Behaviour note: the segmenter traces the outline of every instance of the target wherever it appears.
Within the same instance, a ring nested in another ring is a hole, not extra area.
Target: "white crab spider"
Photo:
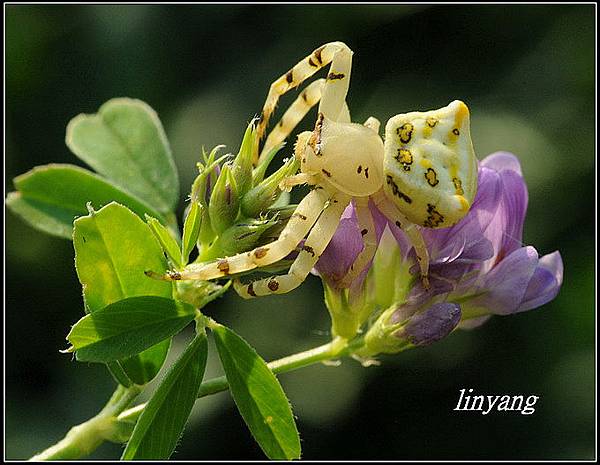
[[[327,64],[331,63],[327,79],[315,81],[301,93],[266,140],[262,155],[284,140],[303,117],[320,100],[317,122],[314,131],[301,133],[296,140],[295,155],[301,162],[301,173],[284,180],[284,188],[306,183],[315,187],[300,203],[277,240],[253,250],[206,264],[193,264],[180,271],[169,272],[163,279],[176,280],[208,280],[265,266],[283,259],[306,237],[302,248],[287,274],[263,279],[246,284],[235,281],[235,290],[244,298],[284,293],[296,288],[307,276],[334,235],[344,209],[353,199],[365,246],[342,281],[346,286],[364,269],[374,255],[377,246],[374,223],[368,206],[370,199],[380,211],[405,231],[416,251],[424,286],[428,285],[428,253],[417,225],[433,228],[448,227],[460,220],[468,211],[476,193],[477,181],[477,163],[470,136],[469,113],[465,104],[457,100],[438,110],[400,114],[393,117],[386,124],[385,143],[379,135],[380,122],[371,116],[363,125],[352,123],[345,101],[351,69],[352,52],[343,42],[331,42],[320,47],[271,84],[258,127],[258,139],[263,135],[280,96],[297,86]]]

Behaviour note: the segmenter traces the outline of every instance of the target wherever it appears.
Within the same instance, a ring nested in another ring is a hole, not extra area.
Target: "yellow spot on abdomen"
[[[457,127],[461,127],[464,119],[468,117],[469,117],[469,110],[465,103],[461,101],[458,101],[458,107],[456,111],[455,121]]]
[[[429,138],[431,137],[432,133],[432,127],[425,125],[423,128],[423,137],[428,139]]]
[[[457,198],[460,203],[461,207],[461,210],[465,212],[469,211],[470,207],[470,203],[469,202],[464,196],[460,195],[456,195]]]
[[[461,195],[461,197],[464,193],[464,191],[462,188],[462,181],[458,178],[453,176],[452,181],[455,187],[455,191],[457,195]]]
[[[413,134],[414,128],[413,124],[409,123],[406,123],[396,129],[396,133],[398,134],[400,141],[402,144],[406,144],[410,142]]]
[[[439,182],[436,171],[432,168],[428,168],[425,174],[425,177],[427,181],[430,186],[435,187]]]

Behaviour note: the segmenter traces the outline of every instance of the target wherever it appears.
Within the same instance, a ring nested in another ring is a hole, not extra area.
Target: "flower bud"
[[[405,326],[394,334],[395,337],[406,340],[415,346],[425,346],[444,338],[454,330],[460,321],[461,317],[461,310],[459,304],[443,302],[435,304],[430,307],[424,312],[414,315]]]
[[[226,147],[223,145],[218,145],[208,155],[203,151],[203,155],[204,163],[198,163],[197,165],[199,173],[192,185],[190,197],[193,201],[197,201],[205,207],[207,207],[216,181],[220,175],[220,162],[231,156],[229,154],[216,159],[216,155],[221,148]]]
[[[202,261],[206,261],[213,260],[219,257],[231,256],[244,251],[250,250],[255,247],[264,232],[276,224],[277,220],[274,218],[265,220],[248,219],[242,220],[223,231],[209,249],[202,253],[197,260]]]
[[[225,163],[222,168],[210,198],[209,206],[208,206],[212,229],[218,234],[220,234],[233,224],[238,215],[240,202],[239,198],[237,182],[231,171],[231,166]]]
[[[382,353],[395,353],[418,346],[426,346],[447,336],[457,327],[461,318],[461,310],[459,305],[455,303],[441,302],[432,305],[423,311],[417,312],[407,304],[398,308],[394,306],[384,311],[368,331],[364,339],[364,347],[357,352],[358,355],[370,357]]]
[[[204,209],[201,204],[195,201],[192,201],[185,217],[184,224],[181,251],[181,263],[188,264],[189,254],[196,244],[200,233],[202,217],[202,213]]]
[[[230,282],[223,286],[217,284],[211,281],[195,280],[188,280],[184,281],[175,281],[175,294],[177,300],[188,303],[197,308],[201,308],[211,301],[223,294],[230,286]]]
[[[266,217],[272,219],[273,224],[266,229],[260,237],[257,245],[262,245],[273,242],[279,238],[283,230],[297,208],[297,204],[293,204],[275,208],[269,208],[266,212]]]
[[[263,181],[266,171],[272,160],[279,151],[285,146],[285,142],[283,142],[278,145],[272,148],[267,154],[262,156],[257,167],[253,171],[253,185],[256,185]]]
[[[283,179],[296,173],[299,167],[298,161],[293,157],[287,160],[283,166],[269,177],[253,188],[245,195],[242,201],[241,206],[243,214],[248,217],[256,217],[260,212],[264,211],[271,206],[281,192],[279,188],[279,184]]]
[[[253,151],[257,147],[255,143],[256,135],[256,123],[257,119],[253,119],[250,123],[247,128],[244,135],[239,152],[233,162],[231,170],[236,180],[240,197],[243,197],[248,190],[253,186],[253,165],[254,155]]]

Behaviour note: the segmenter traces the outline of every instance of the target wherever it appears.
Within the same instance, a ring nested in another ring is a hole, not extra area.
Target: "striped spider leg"
[[[261,113],[257,130],[257,143],[263,136],[280,97],[289,91],[295,88],[322,68],[331,63],[326,80],[319,80],[308,86],[280,121],[273,131],[272,140],[268,139],[261,153],[265,154],[275,145],[285,139],[310,108],[318,102],[321,97],[319,112],[324,114],[328,119],[350,121],[348,110],[345,100],[349,85],[352,57],[353,53],[347,45],[341,42],[330,42],[316,49],[309,55],[295,65],[271,84],[268,94]]]
[[[249,298],[266,295],[286,293],[294,289],[304,281],[334,235],[336,231],[342,214],[350,201],[350,197],[341,192],[336,192],[329,199],[325,207],[307,237],[297,257],[292,264],[287,274],[265,278],[245,284],[236,279],[234,283],[234,288],[239,295],[245,298]],[[315,188],[321,189],[322,185]]]
[[[295,185],[306,183],[315,186],[300,204],[277,240],[254,250],[206,264],[193,264],[180,271],[169,272],[162,278],[167,280],[188,279],[206,280],[243,272],[281,260],[296,248],[306,236],[304,245],[286,275],[267,278],[247,284],[233,283],[240,296],[247,298],[291,291],[304,280],[334,235],[345,207],[353,200],[364,243],[363,249],[341,282],[347,285],[364,270],[374,255],[377,245],[374,223],[369,207],[370,201],[387,217],[404,230],[416,251],[424,286],[428,286],[429,256],[418,226],[432,228],[449,227],[466,215],[474,199],[477,183],[477,163],[470,136],[468,109],[462,101],[454,101],[442,109],[396,115],[386,123],[385,142],[379,135],[380,122],[371,116],[363,125],[351,122],[346,102],[352,58],[352,51],[342,42],[332,42],[317,49],[274,82],[271,86],[257,127],[258,139],[262,137],[280,96],[297,86],[327,64],[331,64],[326,81],[318,80],[309,85],[290,107],[266,141],[263,154],[286,138],[311,108],[319,102],[318,117],[313,131],[299,134],[294,151],[295,157],[300,160],[300,173],[283,181],[282,188],[289,189]]]
[[[331,229],[330,223],[336,226],[330,234],[333,236],[341,215],[349,200],[342,195],[329,191],[318,184],[299,204],[277,240],[269,244],[256,248],[251,251],[224,258],[217,261],[205,264],[190,264],[183,271],[170,271],[162,278],[168,280],[208,280],[247,271],[274,263],[284,258],[293,251],[306,235],[313,229],[323,230],[327,235]],[[324,249],[326,245],[319,244],[313,239],[314,246],[311,251],[310,244],[306,244],[296,261],[303,262],[309,257],[314,258],[319,250]],[[263,286],[256,286],[256,292],[251,291],[254,286],[250,285],[247,289],[249,296],[262,295]],[[268,293],[276,292],[279,286],[274,280],[267,284]],[[283,292],[283,284],[278,292]],[[329,226],[323,226],[322,221]],[[297,264],[294,270],[299,269]],[[310,271],[312,264],[306,273]]]
[[[214,263],[188,265],[184,270],[167,272],[161,279],[170,280],[207,280],[250,270],[279,261],[293,251],[308,233],[304,247],[286,276],[259,281],[246,287],[244,293],[249,297],[271,293],[282,293],[297,287],[306,277],[333,236],[342,213],[350,201],[350,197],[331,186],[321,184],[322,174],[305,173],[307,177],[297,178],[301,183],[308,182],[316,187],[301,201],[278,240],[248,252],[221,259]],[[280,96],[298,85],[325,65],[331,63],[331,68],[326,80],[317,81],[307,88],[288,110],[277,127],[267,140],[266,150],[283,140],[312,107],[319,101],[319,115],[326,114],[349,121],[349,115],[345,100],[350,72],[352,52],[342,42],[334,42],[319,48],[272,84],[259,122],[257,139],[261,137]],[[296,157],[303,159],[304,147],[308,144],[310,133],[301,134],[296,145]],[[241,286],[238,282],[236,289],[241,292]]]

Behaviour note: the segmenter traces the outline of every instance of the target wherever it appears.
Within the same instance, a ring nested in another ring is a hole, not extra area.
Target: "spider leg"
[[[336,120],[343,107],[348,87],[350,73],[352,52],[343,42],[330,42],[320,47],[298,63],[272,83],[262,110],[257,130],[257,140],[261,139],[264,134],[270,118],[280,97],[290,90],[296,87],[313,75],[319,70],[331,62],[331,69],[323,88],[323,93],[319,109],[328,119]]]
[[[299,96],[290,106],[286,111],[281,119],[268,135],[264,145],[260,153],[259,160],[273,149],[277,145],[284,141],[310,110],[315,105],[321,100],[322,92],[326,79],[318,79],[310,84],[301,92]],[[346,102],[345,101],[343,107],[338,117],[339,122],[351,122],[350,113]]]
[[[254,269],[260,266],[265,266],[277,262],[289,254],[307,234],[316,222],[331,196],[325,189],[318,187],[310,192],[298,205],[294,213],[276,241],[257,248],[251,251],[242,253],[205,264],[193,264],[180,271],[170,271],[158,278],[168,281],[181,280],[209,280]],[[152,277],[156,277],[153,273],[148,272]]]
[[[344,102],[344,104],[340,113],[337,121],[340,122],[350,123],[351,121],[350,111],[346,102]]]
[[[415,249],[417,260],[420,268],[422,283],[425,288],[429,288],[429,281],[428,277],[429,265],[429,254],[423,238],[418,228],[405,217],[386,197],[382,190],[372,197],[378,209],[388,218],[395,222],[395,224],[405,232],[408,238]]]
[[[306,184],[313,185],[317,183],[317,177],[314,175],[306,173],[301,173],[287,177],[279,183],[279,188],[284,191],[290,191],[292,187],[299,185]]]
[[[342,213],[350,201],[350,196],[342,193],[337,193],[325,208],[309,234],[298,256],[290,268],[288,273],[284,275],[273,276],[252,282],[248,284],[243,284],[238,280],[234,281],[234,288],[241,297],[248,299],[259,296],[285,293],[291,291],[303,282],[331,240],[337,229]]]
[[[340,288],[349,288],[353,280],[355,280],[373,258],[377,249],[377,241],[376,230],[372,215],[368,205],[369,197],[362,197],[360,198],[355,198],[355,207],[364,246],[345,276],[343,278],[340,283]]]
[[[279,122],[269,134],[261,151],[259,160],[274,147],[286,139],[293,130],[310,110],[315,105],[320,101],[322,93],[322,89],[325,83],[325,79],[320,79],[313,82],[304,89],[296,100],[292,103]]]

